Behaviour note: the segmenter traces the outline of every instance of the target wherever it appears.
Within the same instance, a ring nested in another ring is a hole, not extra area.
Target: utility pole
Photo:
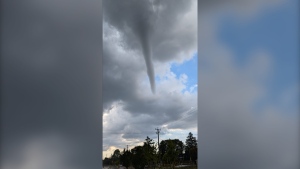
[[[160,161],[160,157],[159,144],[159,134],[161,130],[162,129],[156,128],[155,127],[156,133],[158,136],[158,149],[159,159]]]
[[[127,146],[127,152],[128,150],[128,144]]]
[[[156,132],[156,133],[158,136],[158,147],[159,145],[159,134],[161,129],[157,128],[155,128]]]

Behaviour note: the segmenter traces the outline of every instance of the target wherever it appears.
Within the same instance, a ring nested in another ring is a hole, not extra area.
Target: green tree
[[[153,165],[154,165],[154,164],[156,161],[156,149],[154,141],[147,136],[147,138],[146,138],[143,146],[144,150],[145,156],[148,166]]]
[[[178,156],[182,156],[183,154],[184,146],[183,142],[178,139],[171,139],[167,140],[162,140],[159,147],[161,154],[162,159],[166,153],[167,152],[169,152],[169,155],[171,151],[172,152],[176,153],[176,156],[175,160],[179,159],[178,158]],[[165,158],[164,162],[167,163],[166,159],[167,159],[165,156],[164,160]],[[172,145],[173,144],[175,145]]]
[[[119,149],[116,149],[113,154],[111,158],[112,160],[112,162],[113,164],[118,166],[120,163],[120,156],[121,154]]]
[[[197,147],[194,147],[190,149],[189,153],[192,161],[197,165]]]
[[[103,166],[113,165],[112,164],[111,159],[106,157],[103,161]]]
[[[175,145],[176,153],[177,151],[180,155],[183,154],[184,146],[183,142],[178,139],[174,139],[172,140]]]
[[[163,159],[167,164],[171,164],[172,168],[174,168],[174,166],[179,154],[179,152],[180,151],[176,150],[176,146],[173,140],[169,140],[165,141],[167,142],[167,149],[163,157]]]
[[[120,161],[123,166],[127,168],[125,169],[129,169],[128,168],[131,164],[132,157],[132,153],[131,152],[127,150],[125,152],[125,149],[124,149],[120,157]]]
[[[159,158],[163,159],[162,158],[166,152],[167,150],[167,141],[166,140],[162,140],[159,145],[160,156],[162,156]]]
[[[132,164],[135,169],[144,169],[145,166],[147,162],[145,157],[144,148],[141,146],[137,146],[135,147],[131,150],[132,156]]]
[[[195,137],[192,136],[194,135],[190,132],[187,137],[185,147],[185,159],[188,160],[192,160],[191,157],[190,149],[191,150],[197,148],[197,141]]]

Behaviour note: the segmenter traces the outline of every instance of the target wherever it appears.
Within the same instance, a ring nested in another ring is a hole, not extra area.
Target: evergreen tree
[[[126,152],[124,148],[123,152],[120,157],[120,161],[124,167],[126,167],[128,169],[128,168],[131,164],[132,159],[132,155],[130,151],[126,150]]]
[[[135,169],[144,169],[145,166],[147,161],[146,160],[144,150],[145,149],[141,146],[137,146],[135,147],[131,150],[132,156],[132,164]]]
[[[189,152],[191,160],[192,161],[197,165],[197,147],[192,147],[194,148],[191,148]]]
[[[177,161],[179,157],[183,155],[183,151],[184,147],[183,142],[178,139],[172,139],[167,140],[162,140],[159,147],[160,147],[160,149],[163,161],[165,162],[163,163],[173,163]]]
[[[156,149],[154,141],[147,136],[147,138],[145,140],[143,147],[145,155],[146,160],[148,165],[153,165],[156,161]]]
[[[106,157],[105,158],[103,161],[103,165],[105,166],[112,165],[111,159]]]
[[[197,141],[195,137],[192,136],[194,135],[190,132],[187,137],[185,147],[185,160],[191,160],[191,155],[190,150],[197,148]]]
[[[167,141],[166,140],[162,140],[159,145],[159,149],[161,157],[161,160],[162,158],[166,152],[167,150]]]
[[[179,151],[176,151],[176,146],[174,142],[172,141],[174,140],[167,140],[167,149],[163,157],[163,159],[167,164],[171,164],[172,168],[174,168],[175,162],[178,157],[179,153]]]
[[[117,166],[120,164],[120,154],[121,156],[120,151],[119,149],[116,149],[113,154],[111,158],[112,159],[112,163]]]

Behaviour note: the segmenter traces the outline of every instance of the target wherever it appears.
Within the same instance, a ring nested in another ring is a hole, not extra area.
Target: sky
[[[52,0],[38,1],[34,0],[22,1],[15,1],[3,0],[1,4],[1,116],[1,156],[1,169],[45,169],[49,168],[74,169],[101,168],[102,142],[101,90],[102,40],[101,1],[95,0],[84,1],[78,0]]]
[[[197,137],[197,40],[197,1],[193,0],[161,1],[137,1],[133,0],[121,1],[109,1],[105,0],[103,4],[103,107],[103,158],[110,156],[116,148],[122,150],[129,145],[129,149],[142,144],[147,135],[157,143],[157,137],[155,128],[161,128],[160,140],[170,139],[181,139],[184,143],[189,132],[192,132],[195,137]],[[149,74],[147,72],[148,64],[144,59],[149,56],[145,50],[150,50],[150,58],[153,64],[155,84],[155,93],[152,91]],[[122,10],[122,15],[118,14]]]
[[[203,8],[208,5],[207,1],[200,1],[198,9],[198,84],[198,134],[198,156],[199,168],[227,168],[236,169],[240,168],[249,169],[254,168],[258,169],[267,168],[277,169],[284,168],[299,168],[299,70],[299,3],[295,0],[281,0],[271,1],[267,0],[255,1],[234,1],[215,1],[210,3],[210,8]]]
[[[1,126],[1,169],[45,169],[49,168],[74,169],[101,168],[102,162],[100,158],[114,148],[125,148],[128,143],[130,148],[140,143],[148,136],[156,141],[155,128],[161,127],[161,139],[178,138],[184,141],[190,130],[198,139],[198,152],[199,168],[214,169],[222,168],[239,169],[299,169],[299,163],[299,6],[297,0],[198,0],[198,7],[194,0],[137,1],[133,5],[131,0],[108,1],[90,0],[36,0],[18,1],[2,0],[1,5]]]

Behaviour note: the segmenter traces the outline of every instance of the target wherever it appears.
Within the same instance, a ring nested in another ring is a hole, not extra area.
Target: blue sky
[[[299,20],[297,0],[289,0],[279,7],[272,9],[262,11],[258,16],[246,21],[239,21],[231,15],[227,16],[226,15],[219,21],[218,29],[219,27],[218,35],[219,41],[231,49],[235,57],[235,61],[238,66],[241,67],[245,66],[253,51],[262,49],[270,54],[272,62],[272,71],[267,81],[268,91],[268,102],[276,103],[282,91],[298,83],[299,73],[299,58],[298,60],[299,52],[299,40],[297,36],[299,29],[298,22]]]
[[[204,168],[208,166],[212,168],[243,168],[243,166],[250,166],[250,168],[299,168],[298,158],[299,136],[299,94],[296,90],[299,90],[299,6],[297,0],[265,0],[253,1],[249,0],[236,3],[238,1],[230,1],[223,6],[219,5],[216,10],[199,18],[203,21],[199,26],[200,35],[198,52],[200,61],[199,68],[199,83],[198,108],[199,112],[198,117],[199,145],[199,160],[203,162],[200,167]],[[224,159],[224,163],[214,163],[220,159]],[[236,165],[236,159],[243,162]]]
[[[235,64],[242,69],[246,66],[253,55],[253,52],[261,50],[266,51],[271,60],[271,71],[265,79],[266,91],[266,97],[256,101],[258,102],[257,106],[262,106],[268,104],[276,105],[281,102],[282,93],[289,89],[299,85],[299,37],[297,36],[299,28],[298,2],[295,0],[289,0],[274,8],[267,8],[254,17],[244,20],[240,20],[231,13],[222,16],[218,22],[218,28],[217,35],[218,41],[231,50],[233,53]],[[188,80],[186,84],[186,90],[188,90],[197,83],[197,61],[198,57],[196,52],[191,59],[180,64],[173,63],[171,66],[171,71],[176,74],[178,79],[182,73],[188,75]],[[297,102],[292,105],[296,106]]]
[[[176,77],[179,78],[181,74],[186,74],[188,77],[188,79],[186,83],[186,90],[189,90],[191,86],[192,87],[198,83],[197,78],[198,69],[197,71],[198,65],[198,56],[196,52],[191,59],[184,62],[180,64],[174,63],[171,66],[171,71],[176,74]],[[193,92],[197,92],[197,88],[196,87],[194,91],[193,89]]]

